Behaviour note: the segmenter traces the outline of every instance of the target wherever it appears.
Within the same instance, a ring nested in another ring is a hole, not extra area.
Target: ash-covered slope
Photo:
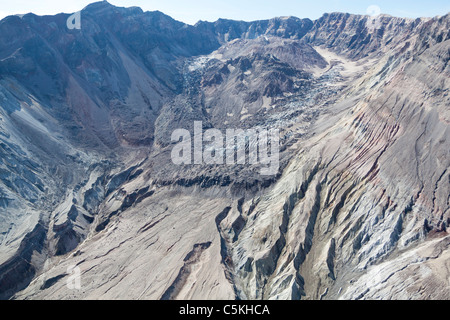
[[[383,16],[375,18],[338,13],[328,14],[315,21],[290,17],[251,22],[224,20],[185,25],[159,12],[144,12],[138,8],[117,8],[104,1],[87,6],[82,12],[82,30],[66,30],[67,15],[8,17],[0,21],[0,298],[36,299],[107,298],[151,299],[205,299],[218,298],[263,299],[399,299],[449,298],[449,225],[450,163],[449,102],[450,16],[412,20]],[[205,128],[227,129],[276,128],[280,130],[280,165],[277,175],[261,177],[258,165],[174,165],[171,160],[171,132],[181,127],[192,131],[194,121],[202,121]],[[66,284],[74,265],[81,269],[81,290],[71,290]]]

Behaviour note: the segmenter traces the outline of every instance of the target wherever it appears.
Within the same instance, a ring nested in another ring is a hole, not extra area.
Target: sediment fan
[[[138,8],[120,8],[101,1],[81,10],[81,29],[66,27],[70,14],[10,16],[0,21],[0,299],[374,299],[449,299],[450,155],[449,65],[450,17],[408,19],[378,15],[374,26],[372,16],[340,13],[326,14],[317,21],[288,17],[249,22],[224,20],[187,25],[159,12],[144,12]],[[274,175],[260,175],[265,163],[207,163],[175,165],[170,157],[175,146],[171,133],[180,128],[194,142],[194,122],[201,122],[204,131],[215,129],[224,134],[229,129],[279,131],[279,165]]]

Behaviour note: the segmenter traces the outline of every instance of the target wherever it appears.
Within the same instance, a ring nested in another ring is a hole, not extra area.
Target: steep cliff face
[[[404,299],[449,299],[450,150],[449,105],[450,16],[413,20],[382,16],[376,18],[337,13],[327,14],[315,21],[291,17],[252,22],[221,20],[188,26],[158,12],[144,12],[138,8],[118,8],[101,1],[82,10],[82,30],[66,30],[67,15],[8,17],[0,21],[0,298],[32,299],[113,298],[148,299]],[[277,128],[280,132],[280,160],[278,173],[262,177],[259,165],[174,165],[171,160],[171,132],[180,128],[193,131],[194,121],[202,121],[204,128],[228,129]],[[71,290],[67,283],[74,265],[81,269],[81,290]]]

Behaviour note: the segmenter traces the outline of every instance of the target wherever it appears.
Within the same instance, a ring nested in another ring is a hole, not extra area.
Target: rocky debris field
[[[315,21],[290,17],[250,22],[223,20],[186,25],[158,12],[144,12],[138,8],[120,8],[101,1],[82,9],[82,30],[66,29],[67,13],[54,16],[11,16],[0,20],[0,299],[450,299],[450,93],[450,16],[415,19],[403,19],[382,15],[375,18],[341,13],[327,14]],[[280,139],[279,171],[271,176],[260,175],[260,164],[210,165],[176,165],[171,162],[172,131],[181,128],[193,131],[194,121],[202,121],[204,129],[279,129]],[[80,271],[80,289],[74,290],[68,285],[75,267]]]

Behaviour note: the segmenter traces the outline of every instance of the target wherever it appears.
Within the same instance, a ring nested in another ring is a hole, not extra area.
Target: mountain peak
[[[117,7],[111,4],[108,1],[104,0],[106,1],[99,1],[88,4],[83,10],[95,10],[109,8],[115,8]]]
[[[121,8],[104,1],[90,4],[82,12],[82,30],[67,29],[67,15],[10,17],[0,21],[0,299],[18,298],[53,299],[251,299],[357,299],[450,298],[447,284],[450,217],[448,200],[449,188],[449,50],[450,36],[448,19],[413,20],[383,17],[377,22],[362,15],[330,13],[315,21],[290,16],[249,22],[225,19],[188,26],[158,11],[144,12],[138,7]],[[82,290],[71,290],[67,284],[70,265],[82,269]],[[174,163],[180,128],[183,136],[183,166]],[[270,161],[271,175],[260,173],[267,165]]]

